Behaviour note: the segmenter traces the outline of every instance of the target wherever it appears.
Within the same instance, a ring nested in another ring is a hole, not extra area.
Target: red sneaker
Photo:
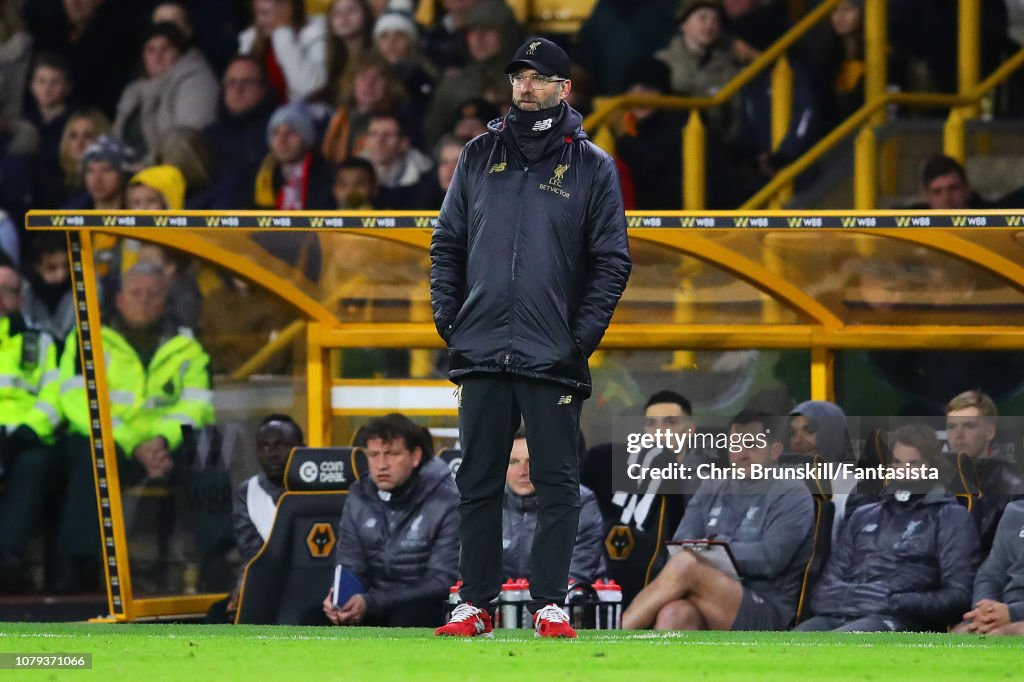
[[[569,623],[569,618],[565,611],[555,604],[549,604],[534,614],[533,619],[535,630],[535,637],[566,638],[572,639],[577,637],[577,633]]]
[[[480,609],[465,601],[454,609],[447,624],[436,629],[435,636],[465,637],[482,637],[489,638],[493,637],[493,629],[491,617],[486,610]]]

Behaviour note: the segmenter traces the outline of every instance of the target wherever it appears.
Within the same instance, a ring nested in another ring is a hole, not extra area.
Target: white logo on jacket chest
[[[371,529],[375,528],[376,524],[376,519],[374,518],[369,518],[364,524],[364,528]]]
[[[756,516],[759,510],[759,506],[751,507],[747,510],[745,520],[749,521],[753,520]]]
[[[903,539],[908,539],[913,536],[921,522],[919,521],[910,521],[902,536]]]

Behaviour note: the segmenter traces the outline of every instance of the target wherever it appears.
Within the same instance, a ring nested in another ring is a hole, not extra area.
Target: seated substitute
[[[537,522],[537,503],[536,490],[530,476],[530,456],[524,431],[520,430],[515,436],[507,472],[503,509],[503,571],[506,579],[529,578],[531,574],[531,558],[536,555],[531,549]],[[580,489],[580,518],[569,570],[569,579],[577,583],[591,584],[604,575],[604,565],[602,553],[604,534],[603,521],[593,492],[581,484]]]
[[[30,326],[21,313],[21,279],[12,265],[0,259],[0,475],[7,485],[0,492],[0,592],[19,592],[30,589],[32,582],[23,560],[29,542],[43,516],[44,508],[43,490],[46,482],[53,474],[53,433],[61,421],[57,404],[60,389],[56,345],[48,334]]]
[[[236,490],[232,506],[232,516],[235,539],[240,555],[242,572],[248,563],[260,550],[268,538],[275,518],[278,502],[284,491],[283,475],[292,449],[305,445],[302,429],[290,416],[283,414],[271,414],[261,421],[256,434],[256,452],[261,472],[242,482]],[[239,588],[237,584],[230,596],[227,606],[228,613],[236,611]]]
[[[881,500],[858,508],[846,521],[835,543],[821,579],[813,591],[811,609],[814,616],[796,627],[804,631],[897,631],[942,629],[955,622],[969,605],[970,590],[979,554],[978,536],[968,512],[935,481],[893,480],[888,483]],[[907,424],[892,432],[890,446],[894,467],[944,467],[940,444],[933,429],[923,424]]]
[[[444,621],[443,601],[458,578],[459,543],[457,531],[458,494],[448,466],[432,456],[432,448],[421,428],[400,413],[370,420],[364,429],[370,476],[356,481],[351,487],[340,522],[336,555],[338,563],[361,583],[363,590],[334,607],[332,586],[323,604],[324,614],[335,625],[372,625],[394,627],[423,627],[439,625]]]
[[[973,609],[964,614],[964,621],[954,628],[953,632],[1001,635],[1011,634],[1024,635],[1024,501],[1015,501],[1006,506],[996,532],[992,550],[979,569],[974,584]]]
[[[970,457],[978,477],[982,496],[976,499],[972,512],[981,540],[982,551],[987,551],[992,545],[994,535],[1004,508],[1010,501],[1024,499],[1024,484],[1018,468],[1007,459],[993,451],[992,445],[997,431],[998,410],[991,397],[979,390],[967,390],[953,397],[946,406],[946,430],[950,458],[955,469],[957,453],[963,453]]]
[[[780,439],[784,431],[767,414],[745,410],[734,417],[729,426],[730,439],[750,435],[745,444],[730,449],[729,460],[735,470],[745,471],[746,479],[705,480],[687,507],[673,540],[712,538],[729,544],[741,581],[734,579],[691,552],[683,550],[672,556],[657,578],[636,597],[623,616],[623,629],[720,630],[780,630],[786,628],[794,615],[803,573],[811,552],[815,511],[810,493],[802,481],[750,480],[754,463],[771,469],[784,448]]]

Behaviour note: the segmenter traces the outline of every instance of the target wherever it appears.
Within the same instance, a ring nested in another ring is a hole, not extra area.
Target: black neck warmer
[[[553,131],[559,131],[568,106],[563,102],[553,107],[532,111],[524,111],[512,104],[506,117],[506,124],[517,146],[529,162],[534,162],[542,156],[546,147],[547,141]]]

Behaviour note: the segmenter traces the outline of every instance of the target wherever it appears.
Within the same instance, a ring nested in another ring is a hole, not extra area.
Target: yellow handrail
[[[964,117],[956,108],[971,106],[1004,81],[1024,64],[1024,49],[1021,49],[969,92],[965,94],[953,95],[930,93],[892,93],[883,95],[865,103],[861,108],[823,138],[797,160],[777,173],[765,186],[743,204],[739,210],[753,210],[764,208],[774,196],[842,140],[866,123],[872,115],[890,104],[920,107],[943,107],[952,109],[953,124],[947,124],[946,137],[946,151],[955,151],[957,147],[963,149]],[[861,149],[855,160],[855,186],[867,192],[866,184],[875,182],[874,164],[878,154],[870,154],[870,145],[860,145]],[[864,202],[855,200],[858,209],[873,208]]]
[[[602,101],[584,121],[584,129],[594,131],[605,123],[614,114],[623,109],[640,106],[647,106],[670,109],[700,109],[717,107],[725,103],[752,80],[766,70],[798,40],[802,38],[816,23],[829,14],[843,0],[826,0],[792,27],[769,48],[737,74],[712,97],[688,97],[665,95],[618,95]]]

